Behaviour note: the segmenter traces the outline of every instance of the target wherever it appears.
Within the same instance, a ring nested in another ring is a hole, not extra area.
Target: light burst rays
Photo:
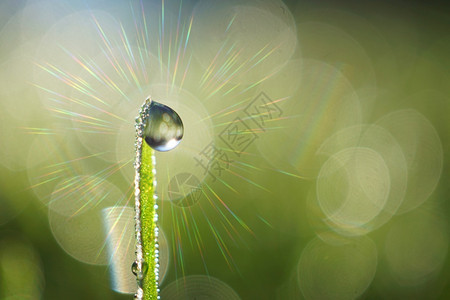
[[[168,201],[163,200],[159,206],[162,221],[170,224],[171,228],[172,254],[175,267],[175,272],[177,277],[186,275],[186,247],[199,254],[206,273],[208,273],[208,253],[205,242],[212,237],[228,267],[232,270],[239,272],[239,268],[234,262],[232,253],[229,249],[228,243],[232,242],[237,247],[246,244],[242,230],[253,235],[252,229],[232,210],[227,200],[223,200],[212,186],[205,181],[198,188],[200,191],[200,200],[192,205],[183,206],[175,205]],[[221,178],[217,178],[220,182],[235,193],[238,193],[238,189],[233,187]],[[184,197],[189,197],[192,195],[187,195]]]
[[[243,93],[254,88],[277,73],[277,70],[272,71],[261,78],[247,85],[243,86],[239,83],[239,78],[246,74],[258,65],[261,64],[271,56],[275,51],[281,47],[281,44],[273,46],[269,42],[250,57],[243,56],[242,48],[238,48],[236,42],[232,42],[229,36],[227,37],[205,70],[200,80],[200,92],[205,95],[205,99],[210,99],[215,95],[220,93],[224,96],[241,86],[243,88],[240,93]],[[235,14],[231,19],[226,31],[227,31],[236,17]]]
[[[191,14],[186,17],[182,12],[184,3],[180,1],[177,12],[171,15],[166,9],[167,2],[161,1],[160,14],[157,24],[148,18],[145,5],[142,0],[137,3],[130,2],[130,12],[133,17],[133,23],[131,27],[119,22],[114,35],[109,34],[95,14],[91,14],[93,24],[98,34],[99,55],[105,64],[101,64],[97,57],[84,57],[61,46],[62,51],[71,58],[81,71],[77,74],[64,70],[64,67],[50,62],[42,62],[36,63],[39,68],[72,90],[71,96],[35,83],[35,86],[51,95],[52,105],[49,109],[64,119],[70,119],[72,123],[70,130],[97,135],[99,139],[114,136],[121,124],[133,122],[114,109],[115,103],[107,96],[111,95],[123,102],[133,102],[128,91],[135,90],[142,94],[146,92],[146,86],[152,83],[152,74],[157,66],[160,76],[158,80],[171,90],[183,88],[188,80],[196,77],[191,68],[194,62],[189,46],[195,15]],[[228,200],[224,200],[220,195],[221,189],[210,183],[204,183],[201,190],[203,198],[197,205],[181,208],[165,201],[160,204],[162,215],[161,221],[168,223],[175,273],[177,277],[188,274],[185,251],[187,247],[199,254],[206,273],[208,273],[208,252],[206,248],[207,240],[212,238],[230,270],[240,271],[233,258],[233,249],[243,245],[248,248],[245,235],[254,236],[253,230],[232,209]],[[201,76],[197,90],[206,102],[215,96],[226,96],[237,92],[242,100],[212,114],[207,118],[219,120],[240,112],[252,98],[244,95],[272,76],[270,72],[255,82],[243,85],[238,79],[270,58],[280,45],[267,44],[247,58],[231,39],[227,38]],[[226,171],[227,175],[238,179],[266,192],[270,191],[252,179],[252,172],[259,172],[263,169],[246,161],[244,157],[253,155],[247,152]],[[78,185],[70,180],[61,187],[60,195],[77,194],[84,190],[95,189],[94,185]],[[131,160],[116,163],[99,171],[96,175],[105,180],[122,168],[130,166]],[[225,176],[218,178],[217,182],[237,196],[240,192],[238,186]],[[58,173],[64,173],[64,170],[48,171],[36,185],[43,185],[56,179]],[[156,53],[157,65],[151,65],[149,53]],[[72,160],[66,160],[61,163],[61,168],[70,168]],[[216,129],[229,125],[229,121],[215,123]],[[41,129],[29,131],[38,134],[43,134],[52,130]],[[226,29],[226,35],[235,21],[236,14],[230,21]],[[260,128],[251,131],[243,134],[260,133]],[[221,150],[232,154],[232,150],[222,146]],[[91,205],[87,201],[80,209]],[[124,237],[119,243],[127,242]],[[155,29],[158,34],[155,40]],[[286,100],[278,99],[273,102]]]
[[[66,149],[64,150],[64,146],[60,144],[61,148],[57,146],[52,153],[52,161],[55,163],[41,165],[37,167],[37,176],[33,177],[33,184],[28,187],[32,190],[52,183],[61,182],[60,186],[52,190],[51,192],[41,196],[43,198],[50,198],[47,204],[51,205],[52,202],[66,199],[72,199],[82,197],[87,194],[119,172],[125,166],[129,165],[130,161],[114,163],[98,169],[97,172],[91,173],[91,180],[87,181],[80,180],[79,176],[84,174],[85,165],[98,165],[98,162],[104,153],[97,153],[73,158],[73,154]],[[88,196],[87,201],[91,201]]]
[[[205,237],[212,237],[218,248],[225,262],[230,269],[239,273],[239,269],[234,260],[228,244],[231,242],[237,247],[243,244],[246,244],[241,232],[236,226],[240,226],[251,233],[250,228],[240,219],[214,191],[211,187],[205,184],[206,188],[201,191],[205,201],[201,201],[194,206],[190,206],[181,208],[173,205],[169,205],[171,220],[172,232],[172,252],[175,269],[176,277],[181,277],[186,275],[186,247],[189,247],[191,251],[198,252],[205,271],[208,275],[208,263],[209,257],[205,242]]]
[[[165,74],[165,83],[168,89],[172,91],[176,88],[182,89],[191,64],[192,55],[188,54],[188,48],[194,15],[187,16],[184,12],[184,2],[180,0],[178,6],[174,7],[174,12],[166,10],[166,3],[162,0],[158,20],[158,38],[155,42],[156,46],[156,51],[159,62],[160,72]],[[144,24],[149,24],[145,20]],[[142,15],[145,19],[145,14]]]
[[[180,0],[177,12],[172,14],[167,11],[165,1],[161,2],[158,22],[148,19],[152,12],[146,11],[146,5],[142,0],[138,2],[131,1],[129,6],[132,17],[132,27],[126,22],[118,22],[116,28],[106,28],[93,10],[90,14],[93,28],[98,36],[98,42],[94,46],[98,48],[98,56],[94,57],[75,52],[63,45],[59,45],[60,52],[72,60],[72,68],[68,69],[51,60],[35,62],[36,67],[48,77],[47,83],[32,83],[38,89],[47,95],[47,109],[59,118],[70,122],[57,124],[67,128],[26,128],[30,134],[59,136],[71,132],[94,135],[99,140],[113,138],[122,124],[133,124],[133,120],[128,120],[128,114],[116,109],[119,102],[131,103],[136,100],[129,96],[148,92],[147,87],[155,81],[154,74],[160,69],[155,82],[163,83],[170,90],[181,89],[192,76],[191,67],[193,63],[193,56],[190,52],[189,42],[193,27],[194,14],[184,14],[184,3]],[[199,254],[207,273],[206,235],[212,237],[230,269],[239,271],[234,261],[229,244],[245,244],[245,239],[241,231],[254,235],[248,225],[234,213],[227,201],[223,200],[210,184],[202,191],[205,201],[193,207],[181,208],[163,201],[161,207],[170,207],[169,212],[173,255],[176,275],[183,275],[187,273],[184,251],[187,245]],[[103,201],[101,197],[97,199],[89,197],[89,193],[95,191],[104,181],[112,179],[120,169],[131,166],[132,158],[105,166],[105,164],[93,164],[101,169],[91,173],[94,179],[85,181],[78,177],[84,170],[76,165],[82,164],[91,165],[90,160],[99,160],[112,149],[73,158],[73,154],[56,149],[57,154],[52,160],[57,162],[42,168],[40,174],[29,188],[36,188],[64,180],[53,192],[53,198],[49,203],[60,201],[70,196],[82,197],[87,194],[85,201],[70,216],[75,217],[90,206]],[[220,91],[245,67],[264,59],[262,50],[246,62],[238,66],[240,51],[231,47],[227,49],[224,43],[224,54],[228,56],[222,65],[214,61],[202,77],[201,89],[209,93],[209,98]],[[240,190],[220,177],[219,182],[235,194]],[[236,170],[229,173],[244,179],[254,185],[261,187],[242,175]],[[157,64],[152,64],[152,53],[156,53]],[[241,166],[257,169],[243,163]],[[126,187],[127,193],[131,195],[130,187]],[[240,86],[236,84],[228,93]],[[131,200],[129,195],[125,205]]]

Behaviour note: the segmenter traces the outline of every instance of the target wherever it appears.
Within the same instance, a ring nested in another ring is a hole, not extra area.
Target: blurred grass
[[[381,55],[377,45],[372,45],[373,39],[358,28],[349,28],[344,19],[324,20],[339,27],[345,31],[353,31],[353,37],[363,45],[373,63],[381,94],[376,97],[369,119],[373,121],[390,111],[405,108],[414,108],[429,118],[441,138],[444,154],[443,173],[436,189],[428,201],[419,209],[434,210],[433,206],[439,207],[439,216],[448,220],[450,215],[450,162],[450,115],[450,9],[444,4],[433,3],[425,4],[419,1],[305,1],[285,1],[298,22],[319,20],[320,12],[334,9],[360,17],[372,25],[390,47],[394,64]],[[315,235],[309,223],[305,200],[314,183],[285,175],[275,171],[269,164],[258,157],[249,159],[248,163],[258,166],[266,171],[246,174],[252,180],[265,187],[269,193],[244,182],[228,174],[221,178],[226,182],[231,182],[240,188],[238,195],[225,187],[218,187],[216,191],[253,231],[255,235],[243,234],[244,243],[235,243],[234,237],[224,236],[237,268],[230,268],[217,248],[202,214],[214,215],[215,211],[211,206],[203,211],[194,211],[207,253],[205,260],[209,273],[229,284],[244,299],[297,299],[301,294],[298,290],[295,272],[300,253]],[[0,241],[6,241],[8,236],[16,236],[27,241],[38,255],[45,285],[41,287],[39,282],[30,282],[42,290],[41,299],[129,299],[130,296],[117,294],[110,289],[108,268],[100,266],[91,266],[80,263],[64,252],[54,239],[49,228],[47,217],[47,209],[30,190],[26,170],[14,172],[0,165],[0,220],[6,220],[0,227]],[[450,299],[450,259],[448,254],[437,277],[422,286],[406,287],[387,284],[377,277],[362,297],[368,299],[392,298],[403,299]],[[385,238],[394,223],[403,217],[399,216],[369,235],[375,242],[380,258],[378,268],[385,271],[389,268],[383,260],[385,248]],[[184,247],[185,268],[192,274],[205,274],[204,262],[195,247]],[[11,36],[1,36],[0,57],[4,58],[15,50]],[[172,261],[171,268],[163,286],[175,280],[178,274]],[[109,3],[105,1],[93,1],[92,7],[101,9]],[[163,228],[171,228],[173,219],[163,218]],[[0,292],[1,300],[10,295],[3,288]],[[1,15],[0,24],[6,24],[10,17]],[[0,273],[11,271],[0,265]],[[73,4],[72,9],[76,11],[80,6]],[[26,2],[19,1],[13,5],[22,5]],[[3,126],[2,131],[9,130]]]

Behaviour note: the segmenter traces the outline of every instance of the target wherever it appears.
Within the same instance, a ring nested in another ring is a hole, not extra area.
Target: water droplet
[[[152,101],[149,110],[149,115],[146,120],[144,130],[144,137],[147,144],[152,148],[158,151],[168,151],[174,149],[179,143],[183,137],[184,129],[182,121],[178,114],[171,108],[158,102]]]
[[[142,280],[145,276],[148,270],[148,264],[145,262],[143,262],[142,266],[142,270],[143,271],[139,272],[137,262],[135,262],[137,261],[133,262],[131,269],[133,274],[137,277],[138,280]]]
[[[133,274],[136,276],[137,276],[138,270],[137,262],[135,262],[137,261],[133,262],[132,266],[132,270],[131,268]]]

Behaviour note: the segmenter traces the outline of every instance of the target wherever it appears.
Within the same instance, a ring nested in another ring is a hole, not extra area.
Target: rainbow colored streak
[[[189,46],[195,15],[184,15],[182,0],[175,18],[167,14],[165,1],[161,1],[157,32],[158,36],[153,36],[152,20],[146,19],[149,12],[145,11],[144,1],[130,1],[130,12],[133,19],[133,32],[126,32],[130,29],[121,22],[113,31],[117,35],[108,37],[107,32],[95,14],[91,12],[93,26],[99,37],[98,48],[100,55],[109,65],[114,74],[108,72],[93,58],[84,57],[61,46],[61,51],[71,58],[80,70],[78,76],[51,62],[39,62],[35,64],[53,79],[76,92],[72,97],[45,86],[35,83],[36,87],[50,95],[52,102],[48,109],[59,117],[72,120],[72,126],[66,130],[97,134],[99,139],[116,135],[119,127],[124,124],[135,124],[132,120],[114,110],[114,103],[94,87],[99,86],[112,93],[116,99],[131,102],[126,90],[141,91],[143,99],[146,87],[151,83],[152,73],[166,74],[160,78],[169,90],[183,88],[188,79],[197,78],[190,68],[195,63],[189,50]],[[168,204],[161,203],[162,218],[169,218],[171,229],[165,231],[171,235],[173,261],[177,275],[186,275],[184,252],[187,245],[196,250],[201,258],[206,272],[208,272],[205,244],[205,235],[213,238],[221,254],[229,267],[238,271],[228,244],[246,243],[241,231],[254,235],[251,229],[231,208],[227,200],[223,199],[211,184],[205,183],[202,192],[206,202],[193,207],[181,208],[169,205],[170,209],[164,209]],[[244,58],[241,50],[230,39],[226,39],[200,78],[198,89],[203,101],[207,101],[214,96],[224,96],[236,91],[241,94],[254,88],[274,74],[269,74],[244,88],[234,81],[268,59],[280,45],[273,47],[267,44],[249,58]],[[43,185],[59,179],[59,174],[67,173],[76,176],[77,172],[71,169],[74,162],[100,156],[112,150],[106,148],[103,152],[84,157],[63,159],[58,163],[47,168],[40,181],[31,187]],[[262,171],[257,167],[239,160],[226,172],[270,193],[266,188],[243,175],[246,172]],[[242,110],[243,105],[252,99],[248,98],[211,114],[209,118],[218,120]],[[132,157],[127,161],[116,163],[99,171],[94,175],[106,179],[122,168],[131,166]],[[94,183],[80,186],[69,180],[58,192],[62,196],[68,193],[77,193],[94,188]],[[65,130],[56,130],[45,128],[25,128],[31,134],[60,134]],[[240,190],[222,178],[218,182],[237,195]],[[150,65],[151,53],[157,53],[159,70],[155,70],[155,65]],[[229,22],[225,32],[228,34],[236,15]],[[226,126],[229,122],[216,123],[216,127]],[[128,88],[122,88],[125,82]]]

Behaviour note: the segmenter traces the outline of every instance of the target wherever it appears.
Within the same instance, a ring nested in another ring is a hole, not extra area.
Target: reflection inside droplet
[[[168,151],[174,149],[179,143],[183,137],[184,129],[182,121],[178,114],[174,110],[167,106],[154,101],[152,101],[149,110],[149,114],[145,121],[144,136],[146,142],[149,146],[158,151]]]

